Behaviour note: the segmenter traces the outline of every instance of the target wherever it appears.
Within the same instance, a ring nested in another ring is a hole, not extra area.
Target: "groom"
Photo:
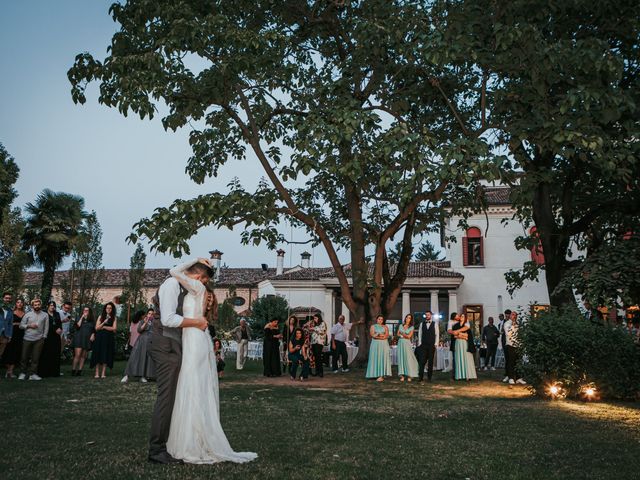
[[[150,462],[165,464],[181,463],[181,461],[172,457],[166,449],[182,356],[181,340],[182,334],[182,328],[193,327],[206,330],[208,324],[206,318],[183,318],[182,313],[183,303],[187,292],[174,277],[170,277],[163,282],[153,300],[157,311],[160,313],[160,322],[154,325],[150,353],[156,368],[157,385],[158,391],[152,418],[148,458]],[[205,284],[213,277],[213,271],[208,260],[199,258],[198,262],[185,271],[186,275]]]
[[[418,327],[417,346],[415,351],[418,362],[419,374],[419,381],[423,381],[425,365],[427,366],[427,379],[430,383],[432,379],[434,358],[437,346],[439,342],[439,327],[437,322],[433,321],[431,312],[427,310],[424,321],[420,323]]]

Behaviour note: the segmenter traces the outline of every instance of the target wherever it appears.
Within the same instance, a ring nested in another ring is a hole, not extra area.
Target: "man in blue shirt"
[[[10,292],[4,292],[2,298],[2,303],[0,306],[0,358],[2,355],[7,345],[11,339],[13,331],[13,310],[11,305],[13,297]]]

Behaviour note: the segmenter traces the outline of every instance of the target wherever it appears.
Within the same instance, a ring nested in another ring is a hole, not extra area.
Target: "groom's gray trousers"
[[[181,342],[154,332],[152,338],[150,353],[156,369],[156,379],[158,392],[152,418],[149,451],[149,455],[153,456],[166,451],[166,444],[168,439],[171,420],[181,363],[182,351]]]

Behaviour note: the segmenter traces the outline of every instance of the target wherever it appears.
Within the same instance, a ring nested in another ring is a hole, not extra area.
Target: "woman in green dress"
[[[390,349],[388,341],[389,333],[388,327],[385,324],[385,318],[381,315],[376,316],[376,323],[370,327],[370,334],[372,339],[370,347],[368,364],[366,374],[366,378],[377,378],[377,382],[382,382],[385,376],[391,376],[391,366]]]
[[[406,376],[407,381],[411,382],[413,377],[418,377],[418,363],[412,348],[412,339],[414,334],[413,317],[411,314],[407,314],[404,319],[403,323],[398,330],[397,357],[398,373],[401,381],[404,381]]]
[[[464,314],[462,314],[459,321],[453,328],[455,339],[455,380],[464,380],[477,379],[477,376],[473,354],[470,351],[475,349],[473,342],[472,332]]]

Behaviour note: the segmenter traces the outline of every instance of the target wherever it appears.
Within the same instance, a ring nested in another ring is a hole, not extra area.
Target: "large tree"
[[[193,180],[201,184],[229,161],[256,161],[259,171],[246,169],[250,180],[265,175],[253,192],[245,190],[238,178],[228,186],[228,194],[213,193],[190,200],[180,199],[138,223],[132,241],[146,236],[155,248],[178,255],[188,250],[187,238],[204,225],[230,228],[242,223],[244,243],[266,241],[272,249],[283,239],[277,230],[283,218],[307,230],[314,240],[325,248],[340,284],[342,299],[357,319],[365,319],[358,336],[364,341],[360,356],[366,356],[368,337],[363,330],[374,314],[392,310],[404,282],[412,250],[411,237],[440,223],[445,199],[450,208],[464,206],[462,199],[485,172],[487,149],[483,135],[486,130],[482,108],[484,97],[480,82],[474,92],[458,102],[464,80],[457,70],[441,65],[435,51],[428,55],[432,33],[440,26],[432,21],[430,5],[422,1],[273,1],[132,0],[111,6],[111,14],[121,27],[113,37],[107,57],[101,61],[87,53],[79,55],[69,73],[74,101],[84,103],[87,82],[100,81],[100,103],[150,118],[157,112],[157,103],[165,103],[170,111],[162,120],[166,129],[192,126],[190,141],[193,151],[186,170]],[[387,242],[397,236],[402,239],[402,254],[392,277],[386,252]],[[344,273],[338,254],[340,247],[350,250],[351,279]],[[461,126],[461,113],[478,119],[477,129]]]
[[[123,288],[123,292],[120,298],[121,303],[125,303],[127,307],[123,312],[123,317],[130,321],[130,314],[131,310],[136,311],[148,307],[144,291],[144,277],[146,262],[146,255],[141,244],[138,244],[130,260],[130,266],[128,278]]]
[[[72,301],[80,309],[85,306],[95,308],[98,302],[98,296],[104,274],[103,253],[101,245],[102,235],[102,230],[95,211],[92,211],[85,220],[81,229],[81,234],[76,243],[72,254],[73,258],[73,263],[63,287],[63,295],[65,300]]]
[[[455,2],[441,2],[440,17],[445,26],[441,49],[466,75],[486,84],[486,109],[495,149],[507,149],[521,174],[513,184],[512,200],[519,220],[525,223],[528,233],[516,242],[519,248],[539,248],[544,255],[544,265],[529,261],[521,272],[511,274],[509,278],[515,288],[525,280],[537,278],[538,272],[544,269],[551,304],[557,306],[574,302],[570,283],[562,281],[590,255],[599,252],[600,260],[614,240],[637,228],[640,211],[640,171],[638,159],[640,148],[640,3],[621,0],[598,2],[587,0],[518,0],[507,2],[484,0],[467,0]],[[472,129],[478,121],[462,115],[465,125]]]
[[[50,298],[56,269],[60,266],[64,259],[71,254],[80,234],[83,221],[86,215],[84,208],[84,198],[63,192],[56,192],[46,189],[39,194],[34,203],[28,203],[25,208],[27,215],[23,239],[23,248],[29,252],[36,263],[43,267],[43,276],[41,288],[41,297],[46,303]]]
[[[21,241],[25,224],[20,209],[11,206],[17,195],[13,187],[18,178],[19,169],[13,158],[9,154],[0,142],[0,291],[18,292],[22,289],[25,268],[29,262],[29,257],[22,249]]]
[[[13,157],[6,150],[2,143],[0,143],[0,222],[2,222],[4,217],[17,195],[17,193],[13,187],[18,178],[19,169]]]

